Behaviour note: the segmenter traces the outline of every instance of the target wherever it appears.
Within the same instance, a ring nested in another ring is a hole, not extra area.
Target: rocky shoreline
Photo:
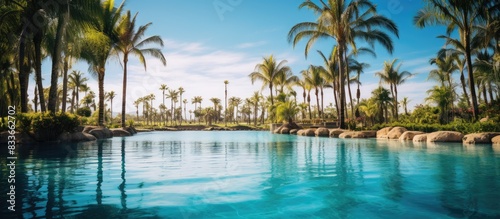
[[[359,131],[355,131],[337,128],[331,129],[321,127],[317,128],[309,128],[303,129],[297,128],[291,129],[287,123],[277,128],[272,132],[275,134],[293,134],[301,136],[332,137],[330,138],[369,138],[384,139],[404,141],[423,142],[431,143],[440,142],[453,142],[467,144],[489,144],[500,145],[500,132],[493,132],[473,133],[465,135],[459,132],[453,131],[438,131],[430,133],[408,130],[403,127],[387,127],[379,130]]]

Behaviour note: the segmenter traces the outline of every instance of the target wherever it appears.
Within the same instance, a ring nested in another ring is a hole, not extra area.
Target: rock
[[[377,131],[369,130],[367,131],[361,131],[362,134],[367,138],[375,138],[377,134]]]
[[[399,138],[400,141],[412,141],[416,135],[425,134],[424,132],[418,131],[405,131]]]
[[[82,132],[87,133],[88,133],[92,130],[95,129],[100,128],[102,127],[96,126],[85,126],[82,131]]]
[[[489,116],[485,116],[487,117],[480,119],[480,122],[487,122],[489,120]]]
[[[129,126],[130,127],[125,127],[125,130],[131,134],[133,134],[131,135],[137,134],[137,130],[133,127]]]
[[[407,129],[403,127],[395,127],[391,129],[387,134],[387,138],[390,139],[399,139],[402,134],[407,131]]]
[[[332,137],[339,137],[339,135],[348,130],[340,129],[336,128],[338,129],[334,129],[330,130],[329,136]]]
[[[290,133],[289,134],[293,135],[297,135],[297,134],[299,130],[300,129],[294,129],[290,130]]]
[[[359,131],[347,131],[339,135],[339,138],[366,138],[366,137],[363,132]]]
[[[280,134],[282,129],[283,129],[283,126],[281,126],[273,130],[273,134]]]
[[[417,134],[419,135],[415,135],[413,138],[413,142],[426,142],[427,140],[427,135],[429,134]]]
[[[281,132],[280,130],[280,134],[289,134],[290,133],[290,129],[287,127],[282,127]]]
[[[492,144],[496,145],[500,145],[500,135],[495,137],[493,137],[492,140],[491,138]]]
[[[438,132],[433,132],[428,134],[427,137],[427,142],[462,142],[462,138],[465,136],[462,133],[454,131],[436,131]]]
[[[500,135],[500,133],[496,132],[487,132],[483,133],[474,133],[465,135],[462,140],[464,144],[488,144],[492,143],[492,138],[493,138]]]
[[[297,134],[297,135],[306,136],[315,136],[315,129],[301,129],[303,130],[299,130]]]
[[[113,129],[111,130],[113,135],[113,137],[122,137],[131,136],[132,134],[126,130],[121,128],[116,128],[118,129]]]
[[[324,137],[329,137],[330,131],[326,128],[321,127],[315,130],[315,136]]]
[[[90,134],[94,136],[98,139],[102,139],[109,138],[113,137],[113,133],[108,129],[104,127],[100,127],[98,128],[97,128],[90,130],[88,134]]]
[[[393,127],[386,127],[382,129],[381,128],[378,132],[377,130],[377,134],[376,137],[379,138],[387,138],[387,134],[391,131]]]
[[[282,131],[283,133],[282,129],[285,128],[288,130],[288,133],[285,134],[288,134],[289,132],[289,130],[296,129],[300,129],[302,128],[295,123],[293,122],[291,123],[287,123],[282,125],[274,130],[273,133],[278,134],[283,134]]]

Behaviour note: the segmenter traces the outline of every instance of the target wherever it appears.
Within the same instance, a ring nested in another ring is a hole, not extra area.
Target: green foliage
[[[90,117],[91,115],[91,111],[90,107],[81,107],[83,108],[79,108],[76,112],[77,115],[85,117]]]
[[[132,127],[134,126],[134,120],[132,119],[130,119],[126,121],[127,126]]]
[[[19,113],[21,114],[17,114],[16,119],[17,120],[16,125],[17,130],[21,132],[27,132],[31,131],[32,119],[32,118],[36,116],[36,113]]]
[[[76,131],[76,128],[80,125],[80,121],[78,117],[72,114],[60,113],[53,114],[51,113],[36,113],[32,118],[32,129],[37,139],[41,141],[51,141],[56,140],[58,136],[64,132],[72,132]]]

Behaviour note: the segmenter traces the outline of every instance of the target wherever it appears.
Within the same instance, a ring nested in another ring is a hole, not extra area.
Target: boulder
[[[427,134],[419,134],[414,136],[413,138],[413,142],[426,142],[427,140],[427,135],[429,134],[425,133]]]
[[[339,137],[339,135],[346,131],[348,130],[346,130],[337,128],[335,129],[330,130],[329,136],[332,137]]]
[[[339,135],[339,138],[366,138],[366,137],[363,132],[359,131],[347,131]]]
[[[96,126],[85,126],[82,131],[82,132],[87,133],[88,133],[92,130],[95,129],[100,128],[102,127]]]
[[[462,133],[454,131],[436,131],[438,132],[433,132],[428,134],[427,137],[427,142],[462,142],[462,138],[465,136]]]
[[[315,130],[315,135],[321,137],[329,137],[330,131],[326,128],[321,127]]]
[[[376,137],[379,138],[387,138],[387,134],[391,131],[393,127],[387,127],[383,128],[378,131],[377,132]]]
[[[500,135],[498,136],[496,136],[491,139],[492,143],[492,144],[496,145],[500,145]]]
[[[303,130],[299,130],[297,134],[297,135],[306,136],[315,136],[315,129],[301,129]]]
[[[290,129],[287,127],[282,127],[281,132],[280,130],[280,134],[290,134]]]
[[[416,135],[425,134],[424,132],[418,131],[405,131],[399,138],[400,141],[412,141]]]
[[[129,127],[125,127],[125,130],[131,134],[133,135],[138,133],[137,132],[137,131],[134,127],[130,126]]]
[[[407,129],[403,127],[395,127],[391,129],[387,134],[387,138],[390,139],[399,139],[402,134],[407,131]]]
[[[90,130],[88,134],[90,134],[94,136],[98,139],[102,139],[109,138],[113,137],[113,133],[107,128],[106,128],[101,127],[97,128]]]
[[[35,143],[36,141],[32,136],[34,135],[32,134],[17,132],[16,130],[16,132],[14,135],[16,144],[27,143]],[[0,132],[0,144],[3,144],[8,145],[10,133],[7,131],[2,131],[4,132]]]
[[[300,130],[298,129],[294,129],[290,130],[290,133],[288,134],[297,135],[297,132]]]
[[[369,130],[367,131],[361,131],[362,134],[367,138],[375,138],[377,135],[377,131]]]
[[[465,135],[462,140],[464,144],[491,144],[492,142],[492,138],[493,138],[500,135],[500,133],[496,132],[487,132],[483,133],[474,133]]]
[[[113,135],[113,137],[122,137],[131,136],[132,134],[126,130],[121,128],[116,128],[118,129],[113,129],[111,130]]]

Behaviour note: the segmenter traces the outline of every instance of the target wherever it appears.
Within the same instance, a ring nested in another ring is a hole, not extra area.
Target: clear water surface
[[[228,132],[183,131],[179,132],[151,132],[125,138],[120,137],[88,143],[53,145],[26,146],[19,150],[16,173],[16,213],[7,212],[7,203],[2,200],[2,218],[225,218],[500,218],[500,148],[492,145],[464,146],[460,144],[418,144],[372,139],[345,139],[303,137],[291,135],[273,135],[267,132],[244,131]],[[2,172],[0,184],[3,196],[7,193],[6,149],[1,152]]]

